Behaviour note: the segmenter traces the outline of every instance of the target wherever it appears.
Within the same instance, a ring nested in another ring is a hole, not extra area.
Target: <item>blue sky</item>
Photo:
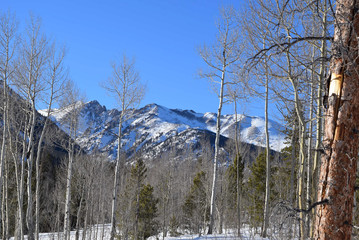
[[[82,1],[72,0],[52,1],[6,0],[2,4],[2,9],[10,10],[16,14],[21,27],[25,26],[30,12],[36,16],[41,17],[44,32],[58,43],[67,45],[68,51],[66,63],[70,70],[70,75],[80,90],[84,92],[88,101],[96,99],[108,108],[115,108],[116,101],[106,94],[105,90],[100,87],[99,83],[109,77],[111,73],[111,62],[120,58],[123,54],[136,59],[136,67],[147,86],[147,92],[141,106],[151,103],[156,103],[170,108],[191,109],[197,112],[216,112],[218,107],[218,98],[211,92],[209,83],[205,80],[198,78],[197,72],[204,64],[196,49],[205,43],[210,44],[214,39],[216,32],[215,22],[219,15],[219,8],[223,6],[232,5],[236,8],[241,8],[242,0],[152,0]],[[242,104],[239,111],[251,115],[263,116],[264,101],[249,104]],[[232,106],[225,106],[224,113],[232,113]]]

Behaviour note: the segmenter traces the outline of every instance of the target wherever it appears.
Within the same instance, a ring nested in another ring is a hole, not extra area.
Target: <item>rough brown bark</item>
[[[358,6],[359,8],[359,1],[355,0],[337,0],[336,18],[333,47],[332,51],[333,55],[330,68],[331,76],[328,95],[328,108],[325,117],[325,134],[323,143],[325,152],[322,157],[322,161],[320,171],[318,191],[318,201],[328,200],[327,203],[319,206],[317,211],[316,222],[315,239],[351,239],[354,188],[356,176],[356,162],[358,154],[359,140],[359,102],[358,49],[359,17]]]

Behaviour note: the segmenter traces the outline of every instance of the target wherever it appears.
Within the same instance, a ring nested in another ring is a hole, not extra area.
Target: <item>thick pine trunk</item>
[[[353,0],[337,0],[336,19],[333,47],[333,55],[330,68],[331,76],[328,95],[328,108],[325,116],[325,132],[323,144],[325,152],[322,157],[322,161],[320,171],[318,191],[318,201],[323,203],[317,207],[316,227],[314,235],[315,239],[351,239],[354,196],[354,191],[356,176],[356,170],[359,142],[359,108],[358,53],[359,13],[358,13],[359,1]]]

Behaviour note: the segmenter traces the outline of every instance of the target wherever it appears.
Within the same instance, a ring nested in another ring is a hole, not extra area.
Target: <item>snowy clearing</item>
[[[206,240],[204,239],[219,240],[266,240],[269,238],[263,238],[259,236],[254,234],[248,229],[243,229],[241,238],[237,237],[233,231],[228,231],[227,233],[223,234],[203,235],[199,237],[199,234],[193,235],[188,234],[175,237],[165,237],[164,240]],[[88,228],[86,232],[86,236],[85,236],[87,240],[106,240],[110,238],[110,224],[103,225],[96,225]],[[62,233],[63,232],[59,233],[40,233],[39,239],[44,240],[59,240],[63,239]],[[163,240],[162,234],[148,238],[150,240]],[[71,230],[70,236],[70,240],[76,240],[76,232]],[[83,230],[79,230],[79,239],[82,239]],[[10,240],[14,240],[13,236]],[[27,236],[24,237],[27,239]]]

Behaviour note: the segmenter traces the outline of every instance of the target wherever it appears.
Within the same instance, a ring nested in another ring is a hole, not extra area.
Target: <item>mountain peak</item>
[[[132,152],[141,149],[141,152],[148,152],[148,158],[152,158],[171,148],[186,148],[180,144],[199,146],[200,137],[204,134],[211,134],[211,137],[216,131],[216,126],[217,114],[213,113],[197,113],[192,110],[170,109],[160,105],[152,103],[134,111],[130,119],[126,119],[122,126],[123,138],[121,142],[122,148],[127,152]],[[82,109],[80,116],[80,123],[77,142],[86,150],[90,152],[96,149],[101,152],[115,153],[118,146],[117,136],[113,133],[118,133],[118,128],[120,112],[114,109],[108,110],[97,101],[95,100],[86,103]],[[260,146],[264,146],[265,138],[264,131],[263,118],[240,115],[241,141]],[[272,149],[279,150],[284,146],[284,136],[280,131],[282,128],[280,124],[271,121],[269,130],[270,134],[270,144]],[[225,115],[221,117],[221,135],[226,138],[233,138],[235,127],[234,115]],[[61,119],[57,119],[59,123]]]

